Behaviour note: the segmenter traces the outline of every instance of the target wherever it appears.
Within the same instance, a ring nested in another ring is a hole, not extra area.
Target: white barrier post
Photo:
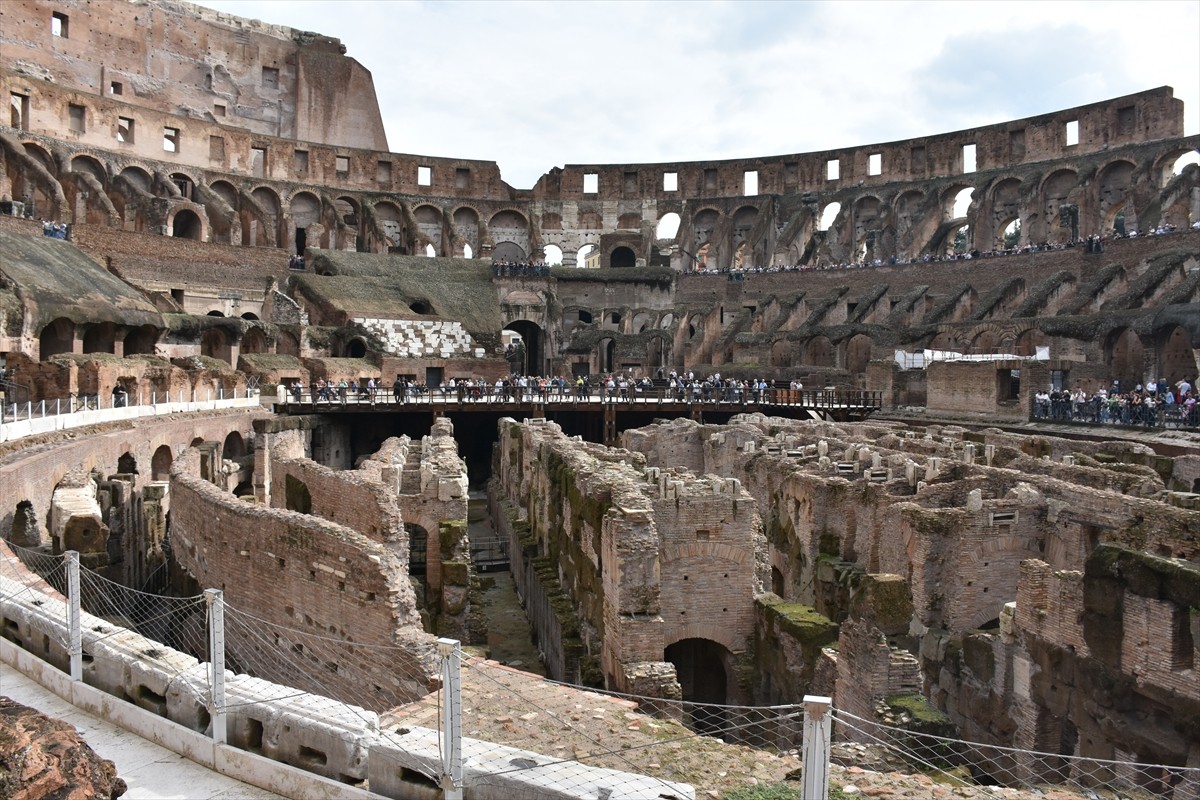
[[[804,719],[802,753],[802,797],[806,800],[829,800],[829,776],[831,721],[831,698],[807,695],[803,698],[804,712]]]
[[[68,610],[70,674],[72,681],[82,681],[82,655],[79,552],[72,550],[65,553],[67,570],[68,590]]]
[[[442,661],[441,753],[442,767],[441,784],[444,800],[463,800],[463,782],[461,756],[462,712],[460,671],[461,657],[460,643],[454,639],[440,638],[437,642]]]
[[[210,684],[210,712],[212,723],[212,739],[219,744],[226,744],[226,724],[224,678],[225,667],[224,660],[223,591],[208,588],[205,592],[206,604],[208,608],[210,654],[209,652]]]

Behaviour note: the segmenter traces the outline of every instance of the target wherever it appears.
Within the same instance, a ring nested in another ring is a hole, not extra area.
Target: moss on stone
[[[951,720],[945,713],[932,706],[927,698],[917,694],[892,695],[885,699],[889,708],[897,713],[907,713],[914,721],[923,725],[951,725]]]
[[[443,585],[464,586],[469,585],[470,567],[468,563],[464,562],[442,561],[442,579]]]
[[[769,624],[777,624],[780,629],[797,640],[807,645],[823,645],[837,641],[838,625],[809,605],[794,603],[786,603],[775,594],[766,594],[755,600],[765,611]]]

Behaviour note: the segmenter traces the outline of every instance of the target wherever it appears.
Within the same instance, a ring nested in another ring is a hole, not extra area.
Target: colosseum
[[[1185,136],[1183,103],[1169,86],[987,127],[831,151],[711,162],[567,165],[548,170],[529,191],[509,187],[495,162],[390,153],[371,75],[337,39],[166,0],[103,4],[80,0],[6,0],[0,8],[0,264],[0,604],[5,664],[83,662],[76,680],[200,734],[213,735],[215,710],[199,693],[206,647],[204,590],[228,603],[229,746],[311,771],[365,797],[692,797],[795,777],[800,728],[771,709],[799,709],[809,695],[832,698],[843,764],[877,752],[877,729],[992,748],[939,757],[972,787],[1070,785],[1093,796],[1200,798],[1200,136]],[[450,782],[431,765],[444,642],[467,648],[468,772]],[[81,654],[48,632],[44,604],[67,604],[59,563],[72,551],[91,581],[161,612],[141,622],[131,607],[89,607]],[[618,734],[694,739],[700,756],[677,763],[646,742],[605,760],[598,741]],[[571,727],[601,720],[589,739],[535,729],[538,713]],[[547,759],[580,771],[570,790],[535,775]],[[528,631],[532,664],[500,654]]]

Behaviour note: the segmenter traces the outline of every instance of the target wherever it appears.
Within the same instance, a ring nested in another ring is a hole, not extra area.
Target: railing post
[[[209,710],[212,722],[212,739],[219,744],[226,743],[226,726],[224,676],[225,671],[224,654],[224,632],[223,617],[224,603],[222,590],[208,589],[205,594],[209,620],[209,639],[210,699]]]
[[[458,640],[439,638],[437,643],[442,662],[441,751],[442,768],[441,783],[444,800],[463,800],[461,751],[462,715],[460,670],[461,660],[461,649]]]
[[[70,675],[72,681],[82,681],[81,603],[80,598],[80,568],[79,555],[77,551],[72,550],[65,553],[66,558],[68,593],[68,616],[69,640],[68,649],[70,661]]]
[[[829,776],[831,721],[831,698],[808,695],[803,698],[804,712],[804,721],[802,751],[802,789],[801,796],[806,800],[829,800]]]

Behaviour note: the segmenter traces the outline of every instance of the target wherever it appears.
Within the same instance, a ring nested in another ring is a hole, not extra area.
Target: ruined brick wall
[[[272,483],[271,502],[272,508],[296,510],[322,518],[356,531],[377,543],[387,543],[402,559],[407,549],[407,538],[404,534],[404,522],[394,495],[387,487],[356,471],[334,470],[305,459],[286,459],[274,458],[270,466]]]
[[[386,149],[386,139],[369,71],[343,54],[338,40],[241,18],[186,3],[105,4],[102,10],[83,0],[19,0],[6,4],[0,17],[9,38],[6,60],[36,75],[144,113],[176,114],[225,125],[234,125],[262,134],[354,147]],[[61,36],[51,35],[51,16],[56,13],[65,18]],[[160,141],[147,129],[144,148],[161,150]],[[32,127],[49,127],[56,121],[34,117]]]
[[[421,697],[437,680],[431,637],[422,632],[404,559],[394,546],[375,542],[354,530],[313,515],[265,507],[236,498],[198,477],[199,456],[190,450],[172,468],[172,512],[174,552],[180,564],[204,587],[222,587],[228,606],[294,631],[302,643],[310,635],[363,644],[403,646],[384,660],[370,647],[338,648],[337,670],[325,664],[311,664],[327,694],[344,700],[383,709]],[[265,653],[234,654],[269,671],[285,668],[289,674],[262,676],[299,687],[310,685],[310,675],[291,673],[301,665],[287,665]]]
[[[753,597],[760,592],[767,568],[759,518],[749,497],[736,482],[698,477],[682,471],[638,471],[641,459],[632,453],[569,441],[555,424],[519,424],[503,421],[492,496],[502,496],[514,540],[513,551],[527,562],[514,567],[514,576],[524,583],[539,575],[541,604],[552,608],[557,621],[552,625],[540,623],[540,630],[561,629],[565,638],[575,630],[584,653],[579,670],[586,672],[589,656],[609,687],[642,686],[642,666],[663,661],[665,648],[683,639],[708,639],[736,655],[750,647],[753,630]],[[557,595],[567,599],[578,615],[556,608]],[[663,683],[661,691],[678,691]]]
[[[207,310],[195,308],[186,303],[189,294],[202,288],[215,287],[244,292],[260,306],[270,281],[286,282],[288,273],[287,257],[275,249],[243,247],[116,229],[100,225],[78,224],[72,227],[72,242],[124,280],[148,291],[170,293],[171,289],[183,289],[186,310],[190,313],[206,314]]]
[[[96,426],[86,430],[87,436],[73,433],[19,440],[1,447],[6,463],[0,471],[0,534],[7,538],[19,509],[28,506],[30,518],[38,522],[45,544],[50,542],[45,528],[49,521],[52,493],[70,470],[77,467],[89,472],[95,470],[105,476],[118,473],[120,458],[128,453],[138,468],[138,489],[153,478],[154,456],[164,447],[172,460],[197,439],[222,443],[231,432],[250,437],[252,421],[262,412],[241,410],[232,410],[145,418]]]

